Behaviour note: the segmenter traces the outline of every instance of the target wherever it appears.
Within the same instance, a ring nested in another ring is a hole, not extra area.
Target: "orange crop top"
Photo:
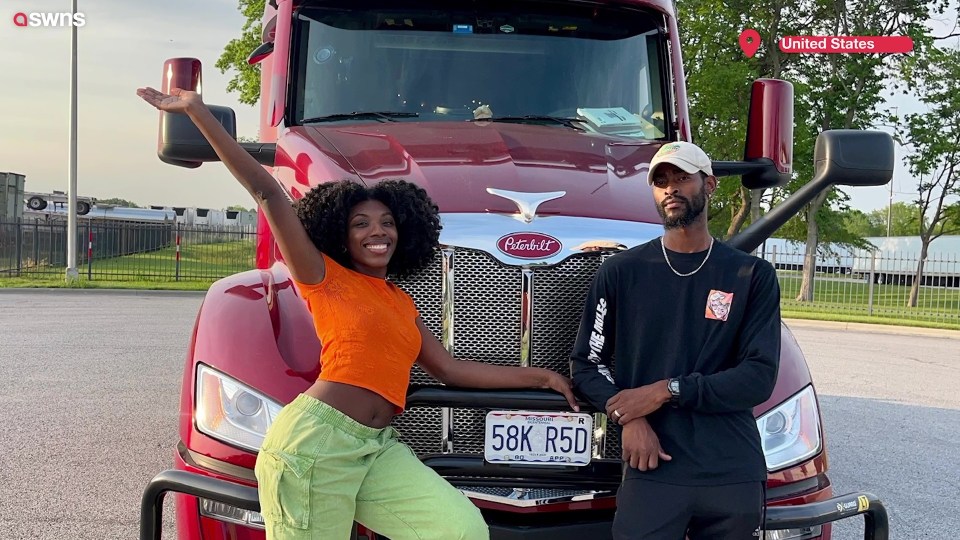
[[[403,412],[411,369],[421,349],[421,337],[416,321],[419,314],[410,296],[389,281],[348,270],[323,253],[325,276],[319,284],[305,284],[295,281],[314,320],[316,331],[321,343],[321,370],[319,379],[353,385],[375,392],[396,406],[397,413]]]

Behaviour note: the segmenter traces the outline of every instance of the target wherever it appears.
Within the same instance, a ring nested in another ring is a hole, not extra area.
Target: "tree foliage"
[[[960,211],[960,113],[960,49],[933,49],[923,62],[918,63],[916,91],[920,100],[927,108],[926,112],[906,115],[906,142],[909,153],[903,158],[911,174],[919,178],[916,206],[919,214],[929,221],[920,228],[921,252],[908,301],[910,307],[916,306],[929,244],[941,235],[960,233],[956,217]]]
[[[853,234],[862,237],[879,237],[888,235],[888,213],[890,217],[889,236],[917,236],[921,229],[920,211],[914,203],[896,202],[888,208],[879,208],[866,213],[858,210],[851,210],[843,216],[843,226]]]
[[[131,208],[142,208],[142,207],[131,201],[121,198],[96,198],[97,205],[102,206],[111,206]]]
[[[227,86],[227,92],[239,92],[238,100],[242,103],[252,105],[257,103],[260,93],[260,64],[251,65],[246,62],[251,52],[262,43],[262,18],[265,6],[265,0],[239,0],[239,9],[247,19],[242,28],[241,36],[228,42],[215,65],[223,74],[230,70],[233,74]]]

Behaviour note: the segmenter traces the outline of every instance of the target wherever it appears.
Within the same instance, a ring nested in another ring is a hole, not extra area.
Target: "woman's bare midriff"
[[[304,393],[331,406],[349,417],[366,426],[379,429],[388,426],[392,422],[395,412],[395,406],[378,394],[369,390],[352,385],[330,381],[318,380]]]

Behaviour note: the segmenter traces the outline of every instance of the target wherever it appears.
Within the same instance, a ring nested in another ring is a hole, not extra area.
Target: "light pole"
[[[888,238],[891,236],[892,216],[893,192],[893,181],[892,177],[888,185],[890,186],[888,204],[887,227],[887,231],[886,235]],[[895,138],[898,138],[899,126],[899,122],[898,107],[893,107],[895,116],[895,124],[894,128],[895,132]]]
[[[70,100],[70,129],[69,166],[68,213],[67,248],[66,281],[71,282],[77,281],[79,276],[77,265],[77,180],[77,89],[77,24],[71,24],[71,77]],[[77,0],[72,0],[71,13],[71,22],[76,21],[77,5]]]

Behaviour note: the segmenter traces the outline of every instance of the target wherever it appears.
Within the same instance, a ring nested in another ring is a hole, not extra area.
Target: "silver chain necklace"
[[[688,273],[682,273],[676,270],[672,265],[669,259],[665,246],[663,237],[661,237],[661,246],[664,258],[668,266],[677,276],[684,277],[688,277],[696,273],[701,270],[711,255],[714,242],[714,238],[712,236],[705,258],[696,269]]]

